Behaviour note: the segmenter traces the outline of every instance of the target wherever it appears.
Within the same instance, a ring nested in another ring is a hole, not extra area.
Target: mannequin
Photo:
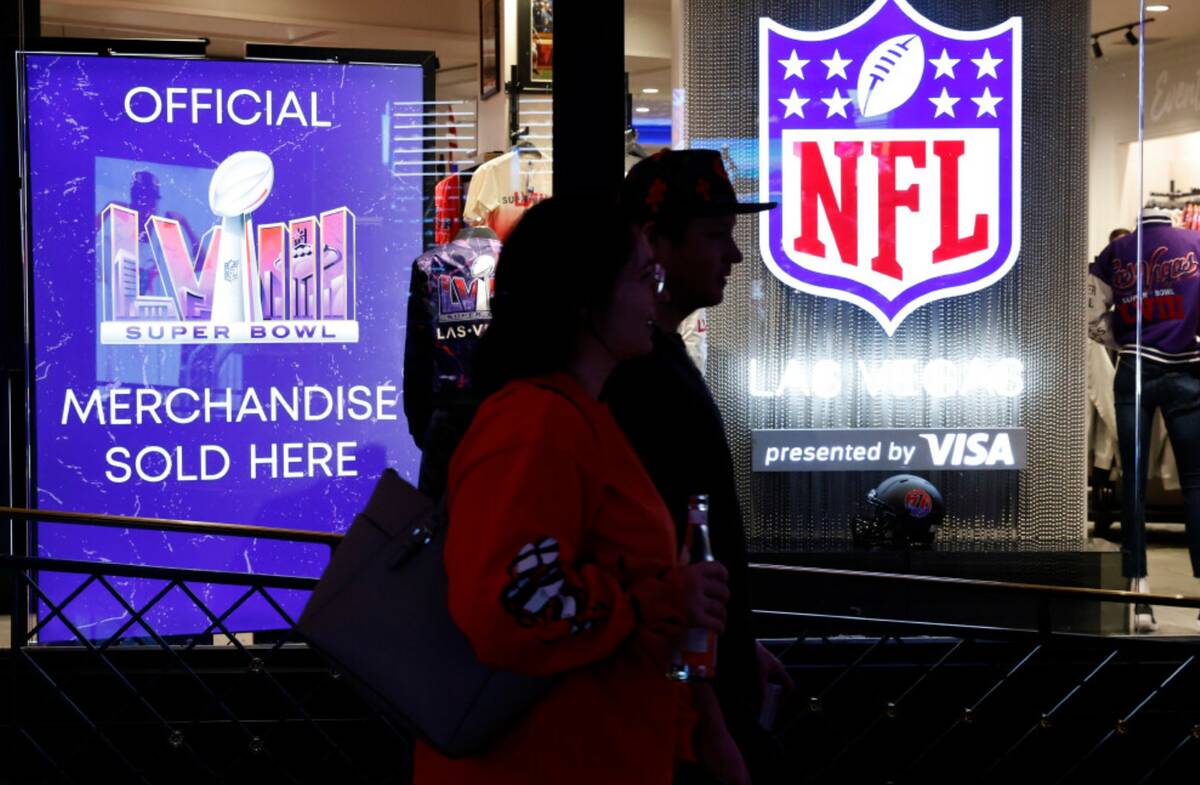
[[[422,451],[418,488],[435,499],[443,491],[449,458],[471,420],[477,403],[471,384],[471,359],[476,346],[490,324],[492,284],[501,245],[496,233],[487,226],[463,226],[452,241],[432,248],[413,262],[405,339],[404,408],[413,441]]]
[[[1200,339],[1196,338],[1200,325],[1200,233],[1173,227],[1169,211],[1146,209],[1135,233],[1113,239],[1091,265],[1088,289],[1089,335],[1119,352],[1114,391],[1119,446],[1123,468],[1122,501],[1123,572],[1134,592],[1149,593],[1144,505],[1151,427],[1156,410],[1162,411],[1174,450],[1185,500],[1187,538],[1194,576],[1200,578]],[[1134,606],[1134,631],[1151,632],[1157,627],[1152,608],[1145,603]],[[1141,245],[1141,268],[1137,264]]]

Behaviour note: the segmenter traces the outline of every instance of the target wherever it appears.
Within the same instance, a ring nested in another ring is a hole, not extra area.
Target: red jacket
[[[450,761],[421,743],[416,749],[416,785],[538,785],[670,784],[677,760],[689,754],[693,719],[687,687],[665,678],[666,657],[683,624],[673,522],[656,490],[607,409],[565,373],[511,383],[484,402],[451,462],[449,481],[450,522],[445,551],[451,613],[486,665],[537,675],[559,675],[559,682],[510,733],[481,757]]]

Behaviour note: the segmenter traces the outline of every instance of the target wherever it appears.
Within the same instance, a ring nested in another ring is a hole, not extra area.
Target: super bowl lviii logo
[[[209,184],[208,201],[215,223],[201,238],[195,255],[183,221],[169,215],[141,215],[135,207],[112,202],[100,212],[100,253],[104,316],[99,329],[102,344],[261,343],[357,342],[359,332],[355,314],[355,216],[346,206],[282,222],[255,225],[250,216],[268,200],[275,177],[271,160],[264,152],[242,151],[227,157],[216,169]],[[147,245],[154,264],[143,258],[141,245]]]
[[[871,313],[889,335],[917,308],[932,301],[978,291],[1000,280],[1014,265],[1020,244],[1021,21],[1017,17],[985,31],[957,31],[936,24],[918,14],[905,0],[878,0],[858,18],[838,28],[818,32],[793,30],[766,18],[760,20],[760,154],[762,199],[779,205],[761,216],[762,258],[778,278],[799,290],[852,303]]]

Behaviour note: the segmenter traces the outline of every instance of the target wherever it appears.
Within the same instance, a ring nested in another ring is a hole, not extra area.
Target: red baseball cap
[[[698,150],[663,150],[639,162],[628,173],[623,184],[622,199],[631,220],[639,224],[657,220],[755,213],[774,208],[777,202],[757,203],[739,201],[718,151]]]

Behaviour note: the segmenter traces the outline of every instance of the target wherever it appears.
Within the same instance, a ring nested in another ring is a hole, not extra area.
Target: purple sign
[[[423,72],[419,67],[215,61],[35,54],[25,58],[30,171],[33,313],[34,492],[41,508],[343,531],[386,466],[413,478],[419,456],[404,424],[400,398],[409,262],[422,251],[421,144],[396,141],[421,135],[412,107],[423,100]],[[315,577],[328,557],[324,547],[267,541],[41,524],[35,533],[40,556]],[[128,622],[128,612],[106,592],[93,586],[71,604],[69,618],[87,634],[102,638]],[[160,632],[195,632],[210,622],[176,590],[160,601],[148,617]],[[262,601],[252,601],[230,617],[233,630],[278,627],[278,616]],[[134,608],[149,600],[162,584],[130,580],[117,586]],[[42,575],[41,585],[57,603],[80,583],[78,576]],[[242,590],[204,586],[202,598],[221,614]],[[57,621],[42,634],[45,640],[68,635]],[[292,595],[286,607],[297,613],[305,598]]]
[[[987,31],[954,31],[924,18],[904,0],[878,0],[858,18],[838,28],[816,32],[796,31],[764,18],[760,20],[760,156],[762,201],[777,201],[779,206],[761,216],[762,257],[776,277],[803,292],[853,303],[872,314],[890,336],[911,312],[928,302],[981,290],[1001,279],[1014,265],[1020,245],[1021,20],[1017,17]]]

